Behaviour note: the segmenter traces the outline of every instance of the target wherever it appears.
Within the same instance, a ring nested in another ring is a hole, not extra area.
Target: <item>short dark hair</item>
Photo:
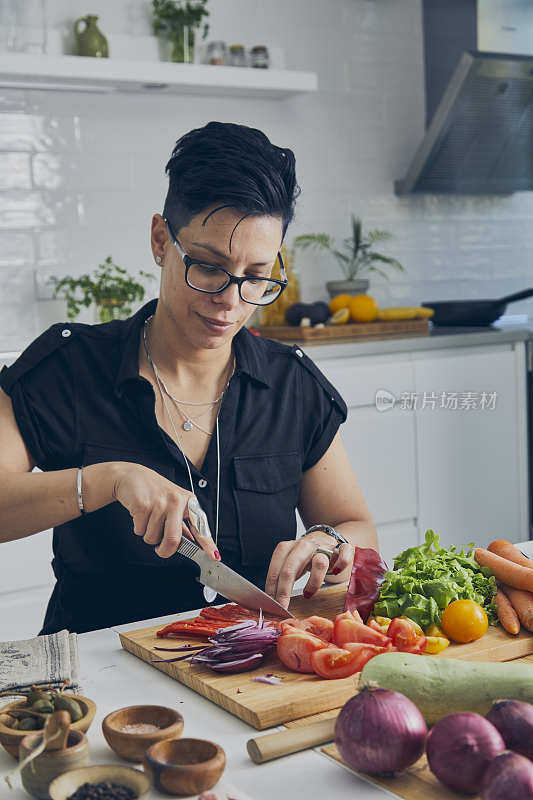
[[[169,178],[169,187],[162,215],[169,220],[176,233],[190,222],[191,218],[213,204],[233,208],[247,216],[267,215],[282,217],[283,238],[289,224],[293,219],[295,202],[300,192],[295,173],[295,158],[291,149],[274,146],[260,130],[237,124],[212,121],[202,127],[188,132],[177,141],[165,171]]]

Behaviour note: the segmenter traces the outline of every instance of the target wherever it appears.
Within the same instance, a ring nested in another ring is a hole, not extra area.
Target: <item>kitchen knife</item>
[[[193,561],[199,566],[201,571],[198,580],[202,584],[211,588],[224,597],[247,608],[255,610],[262,609],[263,613],[267,613],[282,618],[293,618],[292,614],[270,596],[223,563],[214,561],[197,545],[183,536],[177,552]]]

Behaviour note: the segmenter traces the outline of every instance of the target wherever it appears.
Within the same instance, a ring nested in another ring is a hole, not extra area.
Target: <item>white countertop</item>
[[[338,800],[376,800],[380,797],[391,796],[389,792],[376,787],[325,755],[317,748],[281,758],[262,765],[255,765],[248,756],[245,745],[248,739],[269,731],[258,731],[183,685],[122,649],[117,632],[171,622],[177,615],[153,619],[78,635],[83,693],[97,703],[96,717],[87,735],[91,750],[91,764],[126,763],[117,757],[105,742],[101,730],[102,719],[114,709],[135,704],[155,704],[173,706],[184,716],[184,736],[210,739],[221,745],[227,755],[227,768],[221,780],[213,790],[219,800],[239,800],[285,798],[289,800],[308,800],[312,798],[334,798]],[[16,778],[16,788],[9,793],[2,780],[0,797],[13,800],[27,800],[28,796]],[[14,760],[2,749],[0,753],[0,776],[14,767]],[[525,554],[533,557],[533,541],[517,545]],[[152,789],[145,797],[149,799],[168,797]]]

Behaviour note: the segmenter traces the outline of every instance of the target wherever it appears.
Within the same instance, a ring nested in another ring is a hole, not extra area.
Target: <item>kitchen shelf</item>
[[[71,56],[52,56],[15,53],[2,53],[0,57],[0,88],[13,88],[104,93],[119,92],[156,92],[176,94],[217,95],[279,99],[317,90],[317,73],[300,71],[174,63],[170,62],[105,59]]]

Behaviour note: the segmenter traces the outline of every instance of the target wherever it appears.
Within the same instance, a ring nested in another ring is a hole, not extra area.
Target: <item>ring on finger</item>
[[[335,552],[335,549],[325,548],[327,547],[318,546],[315,550],[313,554],[313,556],[319,553],[325,555],[330,561]]]

